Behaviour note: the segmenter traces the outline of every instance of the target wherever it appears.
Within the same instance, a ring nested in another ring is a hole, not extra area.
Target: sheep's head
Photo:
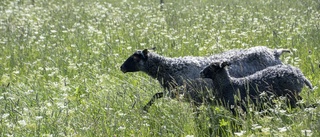
[[[148,57],[148,55],[149,51],[146,49],[142,50],[139,50],[137,51],[132,55],[122,64],[120,68],[123,73],[130,72],[135,72],[140,71],[142,66],[145,61],[147,61]]]
[[[225,62],[214,62],[210,64],[210,65],[206,67],[200,72],[200,76],[203,78],[214,78],[216,74],[217,74],[224,69],[225,66],[229,66],[231,64],[228,62],[223,61]]]

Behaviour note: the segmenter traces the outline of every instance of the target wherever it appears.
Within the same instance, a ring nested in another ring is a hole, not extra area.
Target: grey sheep
[[[277,49],[273,50],[263,46],[251,47],[253,48],[231,50],[218,54],[212,56],[204,57],[197,57],[189,56],[173,58],[166,57],[150,52],[146,49],[137,51],[132,55],[122,64],[120,69],[123,73],[130,72],[134,72],[141,71],[158,80],[162,87],[166,90],[171,91],[171,89],[176,89],[177,86],[182,86],[186,81],[195,79],[200,78],[199,72],[205,67],[211,63],[215,61],[225,60],[229,61],[234,64],[230,66],[229,69],[231,76],[236,77],[242,77],[263,69],[269,66],[273,66],[282,63],[279,57],[283,52],[291,52],[286,49]],[[164,92],[158,92],[153,97],[144,108],[147,109],[155,100],[164,96]],[[208,87],[208,89],[212,88],[212,86]],[[203,90],[206,87],[202,87]]]
[[[208,78],[212,79],[214,87],[215,95],[216,99],[221,99],[221,103],[229,108],[235,115],[235,111],[232,106],[239,104],[235,103],[235,95],[241,95],[237,97],[240,98],[240,106],[241,106],[245,112],[246,110],[242,103],[248,101],[245,99],[250,99],[254,104],[261,103],[261,94],[266,94],[267,99],[272,96],[278,97],[283,96],[287,97],[290,102],[291,108],[296,106],[297,99],[302,99],[299,95],[303,88],[304,84],[308,86],[312,90],[312,85],[310,81],[306,78],[298,68],[288,65],[277,65],[268,67],[251,75],[245,76],[247,77],[237,78],[231,76],[229,71],[226,66],[230,66],[230,63],[225,61],[223,62],[215,62],[203,69],[200,73],[202,78]]]

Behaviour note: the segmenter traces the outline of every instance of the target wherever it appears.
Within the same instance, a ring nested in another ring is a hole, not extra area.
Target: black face
[[[200,76],[203,78],[213,78],[216,73],[221,70],[221,67],[219,63],[212,63],[212,64],[206,67],[200,72]]]
[[[146,61],[147,58],[146,57],[142,52],[143,51],[137,51],[132,55],[122,64],[120,68],[123,73],[130,72],[135,72],[140,71],[141,65],[140,67],[141,63],[140,62],[142,61]]]

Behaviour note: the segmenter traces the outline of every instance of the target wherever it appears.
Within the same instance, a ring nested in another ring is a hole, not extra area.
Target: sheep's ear
[[[147,57],[148,52],[149,53],[148,49],[144,49],[142,52],[143,57],[146,59]]]
[[[148,49],[144,49],[142,52],[145,57],[149,52]]]
[[[224,68],[225,66],[229,66],[231,64],[229,62],[223,61],[225,62],[221,62],[219,66],[221,67],[219,68]]]

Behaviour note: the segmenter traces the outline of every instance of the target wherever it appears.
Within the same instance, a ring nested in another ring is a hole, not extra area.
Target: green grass
[[[314,103],[319,102],[320,93],[318,88],[320,81],[319,75],[320,59],[319,49],[320,39],[320,2],[315,0],[281,0],[277,1],[253,0],[240,1],[236,0],[204,0],[186,1],[182,0],[172,1],[166,0],[162,11],[160,11],[159,1],[140,0],[124,1],[119,2],[114,0],[105,1],[101,0],[57,0],[53,1],[39,0],[1,0],[0,6],[0,136],[180,136],[207,136],[209,127],[213,127],[215,135],[231,136],[236,135],[251,136],[320,136],[320,109],[286,109],[275,107],[275,112],[267,116],[259,116],[255,114],[250,114],[245,117],[234,117],[226,110],[219,106],[203,107],[198,121],[194,119],[193,111],[188,103],[163,98],[150,108],[150,113],[141,113],[141,107],[146,104],[153,94],[162,90],[157,81],[142,73],[132,73],[124,74],[118,69],[124,60],[137,49],[156,47],[159,54],[172,57],[191,55],[196,56],[202,56],[209,55],[235,48],[245,48],[262,45],[272,48],[290,48],[294,53],[283,55],[281,59],[286,63],[299,67],[303,72],[313,83],[315,90],[311,92],[305,88],[302,93],[305,103]],[[241,130],[236,130],[233,123],[242,125]],[[209,116],[214,117],[213,121],[209,121]]]

